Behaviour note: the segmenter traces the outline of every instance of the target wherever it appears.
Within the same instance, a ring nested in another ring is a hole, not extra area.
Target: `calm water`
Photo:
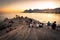
[[[47,23],[48,21],[53,22],[53,21],[57,21],[57,24],[60,24],[60,14],[54,14],[50,13],[52,14],[42,13],[3,13],[1,14],[0,15],[0,20],[6,18],[6,17],[11,18],[15,17],[15,15],[23,16],[26,17],[27,15],[27,17],[35,19],[40,21],[41,22]]]

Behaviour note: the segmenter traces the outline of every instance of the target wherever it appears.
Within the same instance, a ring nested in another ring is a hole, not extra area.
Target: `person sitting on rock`
[[[31,23],[30,22],[29,27],[33,27],[33,24]]]
[[[40,28],[43,27],[43,24],[39,23],[39,26]]]
[[[49,20],[47,24],[48,28],[49,30],[51,25],[51,24]]]
[[[52,25],[52,29],[55,30],[56,28],[56,21],[54,21],[54,23]]]
[[[37,29],[39,27],[39,23],[37,23],[36,25]]]

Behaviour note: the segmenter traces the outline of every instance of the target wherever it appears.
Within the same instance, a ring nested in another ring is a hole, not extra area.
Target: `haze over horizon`
[[[60,7],[60,0],[0,0],[0,11],[5,12],[21,12],[26,9],[48,9],[46,8],[53,9],[59,7]]]

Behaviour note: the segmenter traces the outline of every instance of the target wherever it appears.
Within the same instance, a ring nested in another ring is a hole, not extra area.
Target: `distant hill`
[[[60,8],[57,8],[53,9],[42,9],[44,10],[38,9],[34,9],[32,10],[33,9],[26,10],[28,9],[24,10],[23,14],[24,13],[60,13]]]

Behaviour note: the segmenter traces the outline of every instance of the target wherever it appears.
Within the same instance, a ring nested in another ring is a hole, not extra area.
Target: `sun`
[[[41,4],[36,4],[38,5],[34,7],[37,7],[39,9],[49,9],[47,8],[52,9],[56,8],[56,5],[52,2],[45,2]]]
[[[56,7],[54,3],[50,2],[49,4],[49,2],[43,5],[45,5],[45,8],[55,8]]]

